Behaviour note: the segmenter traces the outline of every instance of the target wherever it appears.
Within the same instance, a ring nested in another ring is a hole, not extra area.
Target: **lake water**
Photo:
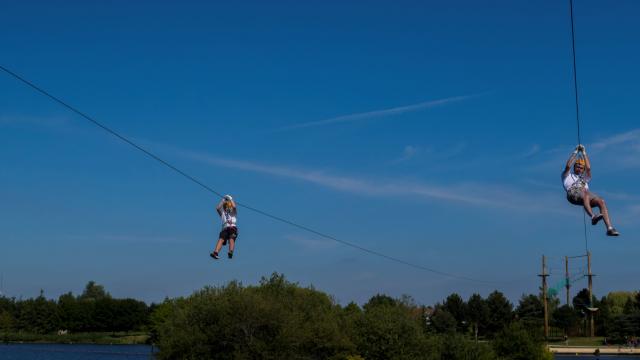
[[[153,359],[151,346],[141,345],[86,345],[74,344],[70,345],[64,344],[0,344],[0,359],[5,360],[82,360],[86,359],[109,360],[146,360]]]

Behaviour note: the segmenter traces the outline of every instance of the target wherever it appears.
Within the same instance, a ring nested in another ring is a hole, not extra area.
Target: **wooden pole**
[[[542,278],[542,285],[544,312],[544,336],[547,340],[549,336],[549,324],[548,307],[547,284],[547,278],[549,275],[546,271],[546,259],[544,255],[542,257],[542,274],[537,275]]]
[[[566,286],[565,284],[566,290],[566,304],[570,306],[570,287],[571,287],[570,283],[570,279],[568,263],[568,256],[565,256],[565,278]]]
[[[593,309],[593,294],[592,290],[593,284],[592,280],[594,275],[592,274],[591,267],[591,252],[589,251],[587,252],[588,272],[588,281],[589,303],[589,307]],[[593,311],[589,310],[589,318],[590,329],[589,331],[590,337],[594,337],[595,333],[594,322],[594,316]]]

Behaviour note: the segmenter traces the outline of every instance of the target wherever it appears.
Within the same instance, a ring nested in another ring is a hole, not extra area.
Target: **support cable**
[[[571,31],[572,48],[573,68],[574,91],[575,97],[575,108],[576,118],[577,138],[578,144],[582,144],[581,137],[581,132],[580,127],[581,123],[580,119],[579,104],[578,80],[576,60],[575,41],[575,30],[573,8],[573,0],[569,0],[570,9]],[[585,253],[589,253],[588,240],[586,215],[583,211],[583,225],[584,231],[585,249]]]

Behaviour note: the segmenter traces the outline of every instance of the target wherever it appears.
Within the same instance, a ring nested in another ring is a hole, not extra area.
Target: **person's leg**
[[[610,219],[608,212],[608,209],[604,200],[600,198],[595,198],[591,200],[592,207],[593,206],[597,207],[600,209],[600,213],[603,215],[603,219],[605,224],[607,228],[608,229],[612,227]]]
[[[221,236],[218,240],[213,253],[211,254],[210,254],[213,258],[218,259],[218,254],[223,245],[224,240]]]
[[[231,258],[233,257],[233,254],[235,246],[235,238],[230,238],[229,240],[229,244],[228,257]]]
[[[596,207],[600,209],[600,213],[602,216],[603,221],[604,219],[604,223],[607,227],[607,229],[611,227],[611,221],[609,218],[609,212],[607,209],[607,204],[605,204],[604,200],[603,200],[598,197],[591,199],[591,205],[592,207]]]
[[[214,252],[217,253],[219,252],[223,245],[224,239],[222,238],[220,238],[217,243],[215,248]]]
[[[238,229],[234,227],[230,229],[229,238],[229,247],[228,256],[230,260],[233,256],[233,254],[235,247],[235,242],[237,238],[238,234]]]
[[[585,190],[582,196],[583,202],[583,206],[587,214],[592,218],[593,218],[593,212],[591,206],[591,197],[589,192]]]
[[[607,236],[619,236],[619,232],[613,227],[609,216],[608,209],[604,200],[596,196],[592,197],[592,203],[593,203],[600,208],[600,212],[603,217],[605,224],[607,228]]]
[[[600,206],[600,198],[596,194],[588,192],[588,195],[589,203],[592,209],[592,214],[593,212],[593,208],[596,207],[600,208],[600,213],[598,214],[594,214],[591,218],[591,224],[593,225],[597,225],[597,223],[604,219],[604,215],[602,213],[602,209]]]

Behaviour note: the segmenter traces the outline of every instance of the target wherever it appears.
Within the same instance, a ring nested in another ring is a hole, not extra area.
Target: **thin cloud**
[[[634,194],[630,194],[625,192],[615,192],[599,190],[598,193],[602,195],[608,199],[611,199],[625,201],[631,201],[635,202],[640,201],[640,196]]]
[[[638,222],[637,220],[640,215],[640,205],[630,205],[625,207],[620,211],[619,215],[615,215],[612,220],[619,225],[623,225],[627,227],[637,227]]]
[[[634,169],[640,167],[640,129],[633,129],[628,131],[612,135],[601,139],[591,144],[586,143],[587,151],[591,156],[593,164],[594,156],[598,156],[599,164],[603,164],[610,169]],[[564,146],[542,151],[541,148],[538,152],[549,156],[542,161],[529,166],[525,170],[536,172],[539,171],[561,171],[566,161],[569,157],[573,149],[569,146]]]
[[[458,96],[435,100],[423,102],[415,104],[385,109],[339,116],[327,119],[291,125],[278,129],[281,131],[329,125],[333,124],[360,121],[377,118],[397,115],[421,110],[433,107],[440,106],[465,100],[482,95],[480,94],[475,94],[473,95]]]
[[[611,136],[601,140],[597,142],[592,145],[593,148],[599,150],[604,150],[610,147],[618,145],[627,144],[631,143],[631,148],[637,148],[640,144],[640,129],[636,129]]]
[[[405,162],[419,156],[426,157],[429,161],[434,162],[443,161],[455,158],[464,153],[467,148],[467,144],[463,142],[454,143],[436,147],[437,146],[431,146],[422,147],[424,146],[406,145],[400,155],[400,156],[391,161],[391,163],[400,163]]]
[[[419,147],[411,145],[406,145],[403,150],[401,156],[394,161],[396,163],[408,161],[419,153],[421,149]]]
[[[628,131],[610,136],[591,144],[592,154],[598,154],[604,162],[616,168],[627,170],[640,168],[640,129],[634,129]]]
[[[412,157],[416,155],[419,150],[419,148],[415,146],[410,145],[406,145],[403,151],[403,158],[406,159],[412,158]]]
[[[381,181],[330,174],[322,171],[299,169],[281,166],[260,164],[253,162],[223,158],[206,154],[184,151],[180,151],[180,155],[185,156],[193,160],[214,166],[246,171],[302,181],[314,184],[322,187],[364,196],[409,197],[432,200],[436,200],[471,205],[523,210],[528,211],[549,211],[561,213],[567,213],[553,204],[560,203],[559,197],[549,194],[532,194],[503,186],[497,186],[470,182],[446,185],[438,185],[397,180],[389,181]]]
[[[534,144],[526,153],[522,154],[523,159],[524,158],[527,158],[535,155],[539,153],[541,149],[539,144]]]

